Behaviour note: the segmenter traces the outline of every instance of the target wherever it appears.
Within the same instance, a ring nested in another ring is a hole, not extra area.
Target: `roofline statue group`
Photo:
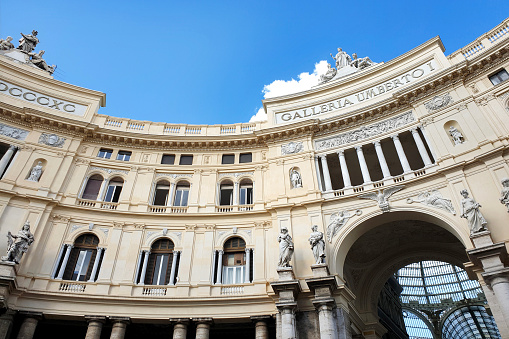
[[[31,34],[27,34],[19,33],[23,36],[19,40],[19,45],[16,49],[11,42],[13,39],[10,35],[5,39],[0,39],[0,51],[7,51],[15,49],[25,54],[28,61],[37,67],[48,72],[49,74],[53,74],[56,68],[56,65],[48,65],[42,56],[45,52],[44,50],[40,50],[40,51],[36,53],[34,52],[35,48],[39,42],[39,39],[37,38],[38,32],[34,29]]]
[[[331,80],[338,75],[338,71],[343,68],[350,67],[354,71],[358,70],[362,70],[375,64],[369,57],[359,58],[356,53],[353,53],[351,58],[343,49],[338,47],[336,55],[330,54],[333,59],[334,59],[336,68],[333,68],[328,62],[327,65],[328,69],[327,69],[326,73],[320,76],[320,84],[326,83]]]

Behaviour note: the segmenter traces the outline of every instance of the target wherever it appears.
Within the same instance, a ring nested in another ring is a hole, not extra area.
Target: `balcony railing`
[[[245,211],[252,211],[254,207],[254,205],[250,204],[248,205],[226,205],[216,206],[216,212],[221,213],[235,212],[240,211],[238,212]]]
[[[224,286],[222,287],[221,288],[221,294],[224,295],[235,295],[244,294],[244,286]]]
[[[108,202],[98,201],[83,199],[77,199],[76,204],[79,206],[87,207],[91,207],[95,208],[98,207],[102,209],[115,210],[118,208],[119,203],[113,202]]]
[[[158,288],[144,287],[143,290],[142,295],[147,296],[165,296],[167,292],[167,289],[165,288]]]
[[[68,292],[74,292],[81,293],[85,291],[86,286],[85,284],[75,283],[61,283],[59,289],[59,291]]]
[[[188,206],[159,206],[151,205],[148,207],[148,211],[152,213],[165,213],[182,214],[187,213],[188,209]]]

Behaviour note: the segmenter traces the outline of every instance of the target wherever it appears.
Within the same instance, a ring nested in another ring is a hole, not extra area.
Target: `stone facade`
[[[493,86],[489,76],[509,67],[509,38],[506,21],[457,52],[445,56],[441,39],[433,38],[400,57],[337,82],[332,81],[291,97],[264,99],[269,121],[229,125],[197,126],[130,120],[99,114],[106,94],[56,81],[50,76],[0,54],[0,236],[16,233],[27,220],[35,240],[18,263],[0,263],[0,295],[5,312],[0,315],[0,328],[4,334],[15,329],[19,338],[27,338],[63,322],[82,330],[87,339],[110,335],[122,339],[127,332],[162,331],[174,338],[214,338],[243,332],[258,338],[381,338],[387,330],[379,321],[377,302],[387,280],[400,267],[419,260],[443,260],[466,268],[471,279],[480,281],[502,337],[509,337],[509,279],[505,249],[509,235],[507,206],[499,201],[503,178],[509,177],[508,151],[509,119],[509,80]],[[461,211],[461,191],[466,189],[482,207],[488,230],[471,240],[467,221],[453,211]],[[294,251],[284,280],[278,273],[278,236],[284,227],[293,240]],[[325,252],[327,263],[318,274],[308,240],[311,225],[326,235]],[[463,143],[455,143],[449,132],[451,125],[465,137]],[[28,180],[35,166],[41,170],[36,180]],[[53,101],[66,102],[62,109],[52,106]],[[7,252],[7,242],[1,242],[0,253]],[[345,211],[346,220],[336,220],[340,211]],[[293,124],[284,117],[297,117]],[[300,181],[291,178],[296,171]]]

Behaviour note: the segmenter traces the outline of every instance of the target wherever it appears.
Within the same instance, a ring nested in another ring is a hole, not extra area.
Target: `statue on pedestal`
[[[281,232],[278,238],[280,252],[279,256],[279,260],[278,267],[282,268],[285,267],[291,267],[290,263],[291,257],[294,251],[294,245],[291,237],[288,233],[288,229],[285,226],[281,227]]]
[[[42,163],[40,160],[37,165],[32,168],[30,175],[26,180],[38,182],[42,174]]]
[[[323,233],[318,231],[318,226],[316,225],[311,226],[312,232],[309,239],[309,241],[314,256],[315,262],[315,264],[318,264],[325,263],[325,243],[323,239]]]
[[[508,214],[509,212],[509,178],[503,178],[501,182],[503,187],[501,193],[500,202],[506,206],[508,210]]]
[[[27,252],[28,248],[32,244],[34,240],[34,236],[30,231],[30,224],[27,220],[17,235],[12,235],[10,231],[9,231],[7,236],[8,240],[8,248],[6,256],[2,256],[0,260],[14,262],[18,264],[22,257],[23,253]]]
[[[461,213],[460,217],[467,219],[471,234],[483,231],[487,230],[486,229],[487,222],[480,211],[481,205],[472,198],[468,198],[468,192],[465,188],[459,193],[464,197],[461,201]]]
[[[23,36],[22,37],[19,41],[19,46],[16,48],[26,53],[32,53],[36,46],[39,42],[38,38],[36,37],[38,33],[36,30],[33,30],[31,36],[30,34],[26,35],[22,34],[24,33],[19,33]]]
[[[449,133],[451,136],[455,145],[461,144],[465,141],[463,136],[461,132],[453,126],[450,126],[449,131]]]

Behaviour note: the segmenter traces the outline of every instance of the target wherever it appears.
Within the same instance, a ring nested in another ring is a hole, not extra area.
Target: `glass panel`
[[[234,274],[234,267],[223,267],[223,274],[222,281],[223,279],[223,284],[233,284]]]
[[[164,154],[162,157],[161,164],[166,164],[173,165],[175,160],[175,155],[171,154]]]
[[[91,250],[87,250],[82,265],[78,280],[81,281],[85,281],[86,277],[86,276],[92,255],[92,251]]]
[[[117,186],[108,186],[106,194],[104,200],[106,202],[111,202],[115,188]]]
[[[166,274],[168,269],[168,265],[169,255],[167,254],[164,254],[160,255],[162,258],[161,263],[161,267],[158,279],[157,285],[164,285],[165,283]]]
[[[188,202],[189,190],[183,190],[182,193],[182,197],[181,206],[187,206],[188,204]]]
[[[246,203],[247,189],[245,188],[241,188],[240,191],[240,205],[245,205]]]
[[[122,186],[115,186],[115,188],[114,193],[112,198],[112,202],[117,202],[119,201],[119,197],[122,189]]]
[[[244,281],[244,266],[238,266],[234,268],[236,269],[235,277],[235,283],[238,284],[243,283]]]
[[[85,250],[81,250],[78,257],[75,267],[73,271],[72,280],[78,280],[78,279],[82,265],[86,255],[86,251]]]
[[[158,285],[158,283],[160,275],[162,259],[162,255],[156,255],[156,258],[154,270],[154,274],[152,280],[152,285]]]

